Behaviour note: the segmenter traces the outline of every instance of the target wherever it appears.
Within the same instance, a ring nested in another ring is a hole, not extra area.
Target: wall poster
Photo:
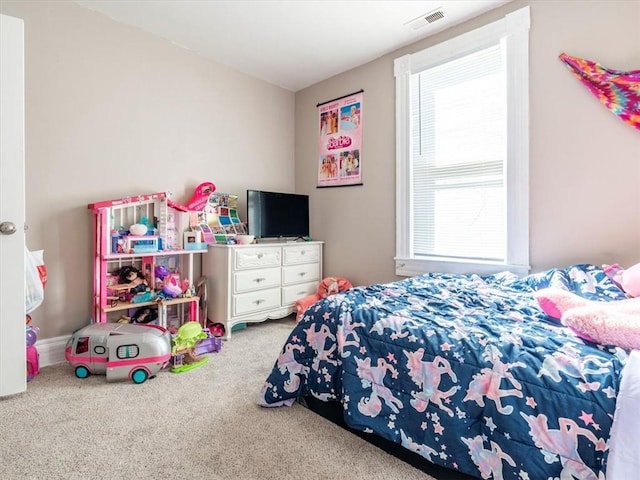
[[[323,103],[317,105],[318,109],[319,148],[318,159],[318,177],[317,188],[358,185],[362,185],[362,157],[361,153],[362,141],[362,117],[363,91],[361,91]]]

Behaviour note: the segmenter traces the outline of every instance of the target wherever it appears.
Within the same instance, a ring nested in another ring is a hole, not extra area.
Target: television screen
[[[257,238],[300,237],[309,237],[309,195],[247,190],[247,213],[249,234],[253,235]]]

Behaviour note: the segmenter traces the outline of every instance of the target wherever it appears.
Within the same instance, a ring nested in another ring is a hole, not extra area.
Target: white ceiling
[[[286,1],[258,0],[75,0],[76,3],[104,14],[116,20],[139,28],[164,38],[222,64],[294,92],[365,63],[506,3],[512,0],[415,0],[411,1],[355,0],[290,0]],[[445,17],[416,30],[405,24],[441,7]]]

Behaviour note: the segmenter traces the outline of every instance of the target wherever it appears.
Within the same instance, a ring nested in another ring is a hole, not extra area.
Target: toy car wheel
[[[75,369],[75,374],[77,378],[87,378],[90,374],[89,370],[86,367],[82,366],[77,366]]]
[[[137,384],[140,384],[146,381],[148,377],[148,373],[143,369],[136,369],[132,374],[132,381]]]

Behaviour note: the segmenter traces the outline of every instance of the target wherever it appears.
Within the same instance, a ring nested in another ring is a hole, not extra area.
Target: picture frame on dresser
[[[295,301],[317,291],[318,285],[322,278],[323,241],[307,241],[305,242],[280,242],[243,245],[231,245],[211,244],[203,257],[202,271],[208,282],[207,310],[210,322],[223,324],[225,328],[225,339],[230,339],[233,326],[238,324],[260,322],[270,319],[283,318],[295,312]]]

